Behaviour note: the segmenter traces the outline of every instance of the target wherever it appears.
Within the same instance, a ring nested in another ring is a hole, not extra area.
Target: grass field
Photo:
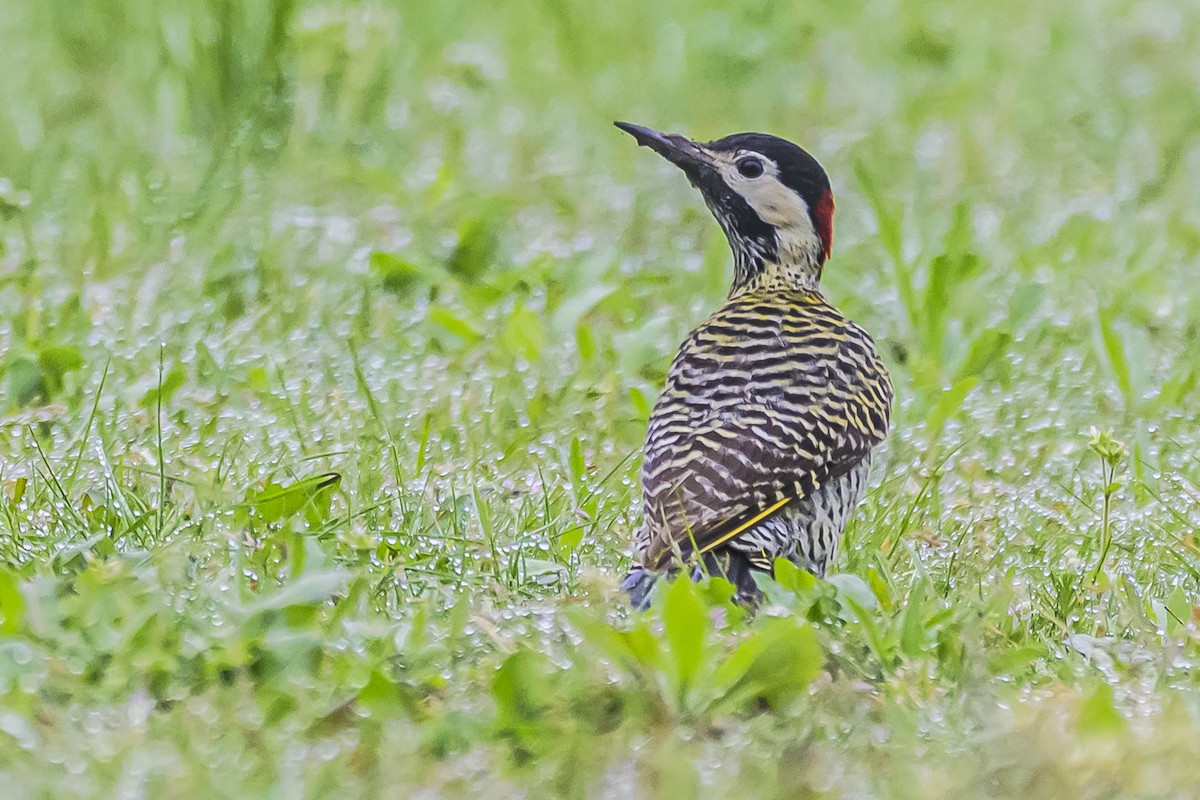
[[[6,0],[0,13],[0,637],[0,794],[7,798],[837,798],[1192,798],[1200,776],[1200,602],[1200,281],[1200,13],[1166,0],[900,2],[663,2],[228,0]],[[898,388],[893,431],[829,582],[781,571],[756,619],[744,620],[721,583],[667,586],[651,613],[630,614],[615,591],[638,518],[639,450],[648,413],[678,342],[725,296],[730,260],[720,231],[681,175],[610,126],[618,118],[707,138],[760,129],[802,142],[830,171],[838,204],[836,247],[824,283],[828,297],[875,335]]]

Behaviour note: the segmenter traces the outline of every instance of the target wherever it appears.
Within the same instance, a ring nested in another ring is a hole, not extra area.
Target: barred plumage
[[[728,301],[690,334],[678,352],[650,420],[643,461],[644,524],[634,545],[638,562],[625,584],[635,604],[643,604],[655,575],[700,560],[706,569],[727,574],[747,599],[756,593],[752,570],[770,570],[774,558],[785,557],[822,576],[836,554],[843,529],[865,486],[872,450],[887,434],[892,396],[891,382],[868,334],[825,301],[816,286],[832,241],[832,199],[823,170],[797,146],[762,134],[744,134],[704,145],[630,126],[623,127],[685,169],[724,228],[735,253],[735,277]]]

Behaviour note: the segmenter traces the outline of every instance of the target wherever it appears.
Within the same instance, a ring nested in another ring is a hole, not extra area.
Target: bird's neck
[[[788,224],[771,226],[767,234],[757,231],[750,235],[742,229],[728,225],[723,225],[734,256],[734,279],[729,296],[733,297],[747,291],[766,290],[796,290],[817,292],[828,248],[807,217],[800,217]]]
[[[748,292],[798,290],[808,292],[819,292],[819,285],[824,259],[823,252],[810,250],[791,252],[781,250],[770,257],[766,254],[741,251],[735,251],[735,275],[729,294],[730,299]]]

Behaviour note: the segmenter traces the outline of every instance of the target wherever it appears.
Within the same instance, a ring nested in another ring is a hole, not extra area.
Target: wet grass
[[[1191,797],[1200,710],[1198,603],[1200,300],[1200,184],[1195,65],[1200,17],[1161,2],[776,4],[464,2],[383,4],[114,0],[82,4],[14,3],[0,19],[0,360],[0,782],[7,797],[684,797],[718,793],[770,797]],[[783,570],[757,620],[745,621],[721,583],[671,586],[648,615],[629,615],[614,592],[637,515],[638,452],[647,414],[678,342],[723,296],[729,272],[723,239],[686,183],[609,126],[625,118],[706,137],[759,128],[802,141],[831,171],[840,211],[826,294],[876,335],[897,383],[896,427],[830,582]]]

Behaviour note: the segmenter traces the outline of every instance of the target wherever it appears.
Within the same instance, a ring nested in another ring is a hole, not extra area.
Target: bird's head
[[[705,143],[619,121],[616,126],[679,167],[704,196],[705,201],[724,230],[734,254],[735,272],[732,294],[748,288],[796,287],[816,290],[824,263],[832,250],[834,202],[827,174],[814,158],[799,146],[774,136],[758,133],[742,133]]]

